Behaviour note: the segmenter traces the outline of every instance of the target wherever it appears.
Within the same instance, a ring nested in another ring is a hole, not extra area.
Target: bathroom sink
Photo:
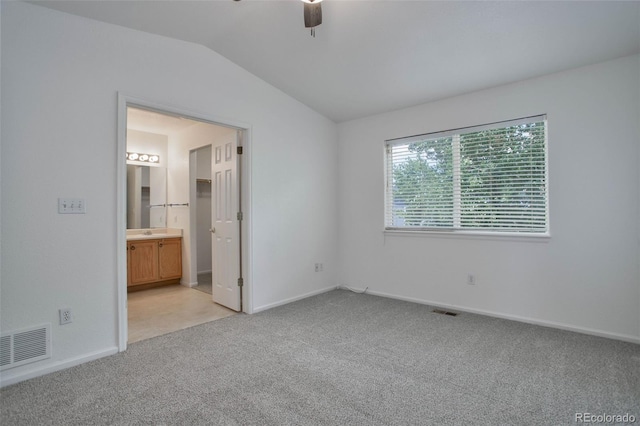
[[[137,240],[154,239],[169,238],[182,237],[182,229],[172,228],[154,228],[150,229],[128,229],[126,237],[128,241]]]

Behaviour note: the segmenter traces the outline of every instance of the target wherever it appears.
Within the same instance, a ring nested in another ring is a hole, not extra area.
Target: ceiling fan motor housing
[[[321,24],[322,22],[322,16],[321,1],[310,3],[304,2],[304,20],[306,28],[312,28]]]

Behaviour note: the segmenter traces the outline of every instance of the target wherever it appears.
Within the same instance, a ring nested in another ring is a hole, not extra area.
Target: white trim
[[[331,291],[336,290],[336,286],[332,284],[332,286],[300,295],[295,297],[290,298],[277,302],[261,306],[254,309],[252,313],[256,313],[274,308],[280,306],[304,299]]]
[[[251,138],[252,132],[250,124],[218,116],[200,113],[183,108],[168,106],[160,103],[126,95],[118,91],[117,166],[117,200],[116,204],[117,242],[116,252],[117,266],[118,308],[118,350],[122,352],[127,348],[127,330],[128,324],[127,303],[126,256],[126,174],[126,115],[128,105],[154,111],[162,114],[173,115],[221,126],[233,128],[241,131],[247,137],[243,138],[243,154],[245,163],[243,163],[243,198],[244,220],[240,223],[243,228],[243,244],[244,292],[245,301],[244,312],[252,313],[252,262],[251,189]]]
[[[385,229],[383,232],[385,236],[402,237],[424,237],[447,238],[456,238],[482,240],[509,241],[521,242],[544,243],[548,243],[551,239],[551,234],[518,233],[496,232],[485,232],[446,230],[439,231],[435,230]]]
[[[118,304],[117,308],[118,324],[118,350],[121,352],[127,350],[128,330],[127,279],[126,226],[126,150],[127,106],[129,98],[118,92],[117,131],[117,145],[116,170],[117,176],[116,199],[116,261],[117,269],[116,273],[117,281],[117,296]]]
[[[16,383],[47,374],[62,370],[82,364],[104,357],[113,355],[118,352],[118,347],[115,346],[104,350],[94,352],[78,357],[63,361],[58,362],[44,366],[43,367],[30,369],[29,371],[11,374],[11,370],[0,374],[0,387],[8,386]]]
[[[251,127],[248,123],[230,119],[224,117],[206,114],[201,113],[184,108],[170,106],[160,103],[126,95],[119,92],[119,96],[125,98],[127,105],[153,111],[165,115],[172,115],[177,117],[181,117],[194,120],[225,127],[234,128],[238,130],[244,130]]]
[[[450,137],[456,134],[477,132],[485,130],[490,130],[503,127],[510,127],[529,123],[537,121],[547,121],[547,113],[536,115],[488,123],[457,128],[446,130],[410,136],[388,139],[384,142],[391,145],[400,145],[409,143],[420,142],[429,139],[437,139]]]
[[[576,326],[566,324],[557,322],[549,321],[509,314],[504,314],[492,311],[477,309],[456,305],[426,300],[418,298],[395,295],[383,292],[375,291],[368,289],[366,294],[427,305],[434,307],[444,308],[469,313],[509,320],[568,331],[600,337],[613,339],[633,343],[640,344],[640,336],[635,336]],[[361,291],[361,288],[355,288],[356,290]]]
[[[548,117],[546,117],[545,120],[544,136],[545,140],[545,153],[544,151],[545,159],[545,192],[546,214],[547,234],[550,235],[551,231],[551,210],[550,203],[551,197],[550,197],[549,164],[549,124]]]
[[[244,312],[250,314],[254,313],[253,290],[252,284],[253,270],[253,246],[251,243],[253,226],[252,203],[252,136],[253,132],[251,126],[246,125],[241,132],[241,146],[243,147],[242,162],[240,181],[242,186],[241,199],[243,214],[243,220],[241,221],[242,231],[242,259],[244,284],[243,291],[243,308]]]

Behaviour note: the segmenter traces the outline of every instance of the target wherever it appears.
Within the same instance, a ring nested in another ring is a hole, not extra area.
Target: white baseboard
[[[110,348],[67,360],[57,362],[40,367],[37,366],[38,363],[34,363],[32,368],[30,370],[12,374],[11,369],[0,373],[0,388],[33,378],[72,367],[78,365],[118,353],[118,348],[115,346]]]
[[[613,339],[633,343],[640,344],[640,338],[636,336],[622,334],[575,326],[556,322],[521,316],[471,308],[463,306],[449,304],[417,298],[401,296],[383,292],[367,290],[366,294],[411,302],[459,311],[515,321],[553,328],[585,334]],[[360,291],[365,289],[349,287],[349,289]],[[338,286],[338,288],[348,288],[345,286]]]
[[[256,313],[270,309],[290,303],[310,297],[320,294],[328,292],[336,289],[335,285],[328,287],[301,295],[290,298],[284,300],[254,308],[251,313]]]

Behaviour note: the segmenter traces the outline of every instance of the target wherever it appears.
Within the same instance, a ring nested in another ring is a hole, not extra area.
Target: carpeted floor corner
[[[461,424],[504,425],[575,424],[575,413],[630,414],[640,421],[640,345],[465,313],[456,317],[434,314],[429,306],[337,290],[254,315],[238,315],[133,344],[126,352],[4,388],[0,392],[0,422],[5,425],[457,425]]]

